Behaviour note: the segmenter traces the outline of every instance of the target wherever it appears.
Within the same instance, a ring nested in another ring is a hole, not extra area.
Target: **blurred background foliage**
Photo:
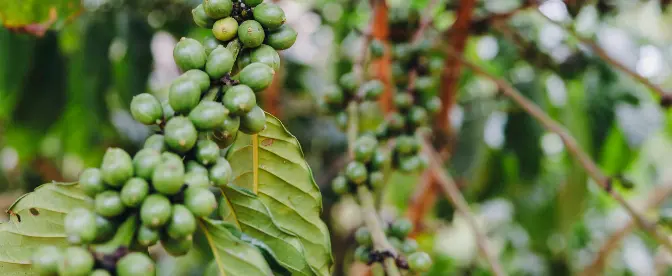
[[[0,208],[5,208],[19,195],[47,181],[73,181],[86,166],[98,166],[106,147],[117,146],[134,153],[151,130],[133,121],[128,109],[132,95],[147,92],[166,98],[166,87],[179,73],[172,59],[172,49],[179,37],[204,35],[191,21],[190,11],[200,0],[10,0],[0,2],[0,17],[6,27],[0,27]],[[603,60],[563,28],[544,19],[540,12],[575,29],[577,33],[598,43],[614,60],[664,88],[672,88],[672,14],[665,1],[609,0],[579,1],[547,0],[537,8],[523,9],[523,0],[478,0],[474,15],[477,20],[521,9],[500,26],[484,19],[472,26],[465,53],[469,60],[506,79],[568,129],[607,175],[618,176],[615,182],[635,185],[615,185],[635,206],[643,206],[662,184],[672,181],[672,115],[646,87]],[[454,135],[448,169],[454,176],[511,275],[568,275],[592,263],[606,240],[628,222],[627,214],[589,180],[583,168],[569,156],[558,136],[548,132],[512,102],[498,94],[496,84],[465,69],[460,79],[458,101],[449,114]],[[275,84],[262,101],[264,108],[279,116],[301,143],[326,200],[323,215],[332,230],[332,241],[337,262],[336,274],[358,275],[361,267],[349,265],[354,247],[353,232],[362,222],[354,200],[345,199],[336,204],[328,184],[344,164],[345,137],[330,117],[318,116],[316,102],[325,86],[334,83],[339,75],[349,70],[363,40],[358,32],[366,29],[372,12],[365,1],[337,0],[280,0],[288,21],[300,34],[294,47],[282,52],[283,65]],[[423,222],[423,230],[416,236],[422,248],[432,253],[436,263],[428,275],[489,275],[486,264],[478,259],[475,241],[466,224],[442,198]],[[652,275],[665,272],[672,257],[657,248],[657,244],[637,229],[624,237],[616,252],[608,256],[606,275]],[[421,176],[397,174],[392,177],[384,198],[383,216],[390,219],[404,215]],[[451,30],[458,0],[443,0],[432,10],[434,37]],[[175,262],[167,257],[160,263],[164,275],[199,275],[199,250]],[[387,0],[388,5],[423,11],[429,0]],[[383,118],[379,112],[362,113],[365,125],[373,126]]]

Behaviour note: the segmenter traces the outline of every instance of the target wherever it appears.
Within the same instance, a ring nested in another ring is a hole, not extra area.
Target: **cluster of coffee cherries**
[[[385,181],[385,176],[383,172],[389,162],[389,156],[383,149],[378,147],[378,142],[373,135],[364,134],[357,139],[354,144],[354,160],[347,164],[343,172],[332,180],[332,188],[335,193],[341,195],[355,192],[357,186],[365,185],[370,189],[377,189],[383,186]]]
[[[377,251],[372,248],[373,244],[371,234],[366,227],[361,227],[355,231],[355,239],[359,245],[355,251],[355,257],[358,261],[370,264],[377,262],[382,262],[386,257],[396,258],[397,267],[408,269],[414,272],[426,272],[431,267],[432,263],[431,259],[427,253],[418,251],[418,245],[416,241],[408,236],[411,232],[413,227],[412,222],[404,218],[400,218],[390,224],[386,225],[385,232],[387,239],[397,252],[408,257],[404,260],[398,256],[394,256],[391,252],[381,252]]]

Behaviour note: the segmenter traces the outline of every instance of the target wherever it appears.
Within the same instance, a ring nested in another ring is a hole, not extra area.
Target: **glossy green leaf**
[[[25,0],[15,1],[11,0],[9,1],[0,1],[0,20],[5,27],[12,28],[20,28],[24,31],[40,35],[50,27],[71,18],[81,12],[82,7],[79,0]]]
[[[249,135],[239,134],[236,140],[227,153],[227,159],[236,161],[231,163],[234,173],[233,185],[252,191],[269,211],[275,223],[284,230],[298,237],[305,250],[305,257],[314,273],[321,275],[329,275],[329,269],[333,261],[331,254],[331,245],[328,230],[320,218],[320,214],[322,207],[322,198],[299,144],[295,137],[289,133],[278,119],[267,113],[267,125],[265,130],[256,135]],[[277,255],[283,255],[276,251]]]
[[[90,207],[91,201],[78,187],[75,183],[50,183],[39,186],[34,192],[26,194],[17,200],[8,210],[11,220],[0,224],[0,270],[4,276],[25,275],[32,275],[30,259],[33,252],[38,248],[45,245],[66,246],[67,242],[63,226],[64,217],[71,209],[81,207]]]
[[[203,232],[212,250],[215,261],[220,275],[247,275],[251,276],[260,275],[264,276],[273,274],[260,251],[254,246],[244,242],[235,236],[224,226],[225,222],[206,219],[199,221],[199,226]]]

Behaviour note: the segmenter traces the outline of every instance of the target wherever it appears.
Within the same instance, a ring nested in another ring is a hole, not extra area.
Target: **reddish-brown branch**
[[[384,44],[385,46],[385,52],[383,56],[373,62],[374,70],[376,76],[384,85],[384,91],[379,99],[379,104],[384,114],[393,110],[392,101],[392,90],[393,86],[391,72],[391,55],[390,46],[388,40],[389,33],[388,14],[388,9],[386,1],[375,1],[373,9],[374,10],[373,15],[372,37]]]
[[[282,77],[281,75],[282,71],[278,71],[274,76],[271,84],[263,93],[263,109],[277,117],[281,117],[282,115],[281,101]]]

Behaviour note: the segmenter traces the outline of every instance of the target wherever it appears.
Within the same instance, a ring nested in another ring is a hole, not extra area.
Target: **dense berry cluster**
[[[385,232],[387,239],[394,248],[402,254],[408,257],[406,260],[397,256],[396,263],[401,268],[407,268],[414,272],[426,272],[431,266],[431,259],[426,252],[418,252],[418,243],[413,239],[408,237],[413,227],[412,223],[407,219],[402,218],[394,221],[385,228]],[[355,239],[359,245],[355,251],[355,257],[358,261],[370,264],[376,262],[381,262],[388,257],[396,257],[391,255],[387,257],[386,252],[379,252],[373,249],[373,244],[371,234],[366,227],[360,227],[355,233]]]
[[[132,156],[120,148],[111,148],[106,151],[100,168],[88,168],[80,175],[79,184],[83,192],[94,199],[94,210],[76,209],[66,215],[64,225],[68,241],[72,246],[64,250],[51,246],[40,249],[33,257],[34,268],[41,275],[155,275],[155,265],[147,254],[147,248],[159,242],[168,253],[175,256],[185,255],[192,248],[192,238],[199,218],[209,217],[218,207],[212,188],[223,187],[229,183],[233,173],[230,164],[222,155],[222,149],[232,144],[238,132],[253,134],[264,130],[266,122],[265,113],[257,104],[257,93],[268,87],[280,65],[280,59],[276,50],[288,49],[296,40],[296,32],[285,24],[285,14],[278,6],[257,1],[206,0],[193,11],[194,22],[201,27],[212,28],[213,35],[200,42],[190,38],[182,38],[175,47],[173,53],[176,64],[184,73],[173,81],[169,89],[167,101],[162,102],[153,95],[145,93],[135,96],[129,106],[133,119],[157,129],[157,133],[147,138],[142,149]],[[100,253],[95,246],[111,241],[115,241],[113,250]],[[127,231],[123,241],[116,241],[118,234]]]
[[[381,148],[379,148],[377,140],[371,135],[362,135],[356,141],[354,145],[354,160],[347,164],[343,172],[338,176],[332,180],[332,188],[334,192],[341,195],[354,192],[357,186],[366,185],[371,189],[378,189],[384,185],[385,177],[383,171],[389,163],[389,155]]]

